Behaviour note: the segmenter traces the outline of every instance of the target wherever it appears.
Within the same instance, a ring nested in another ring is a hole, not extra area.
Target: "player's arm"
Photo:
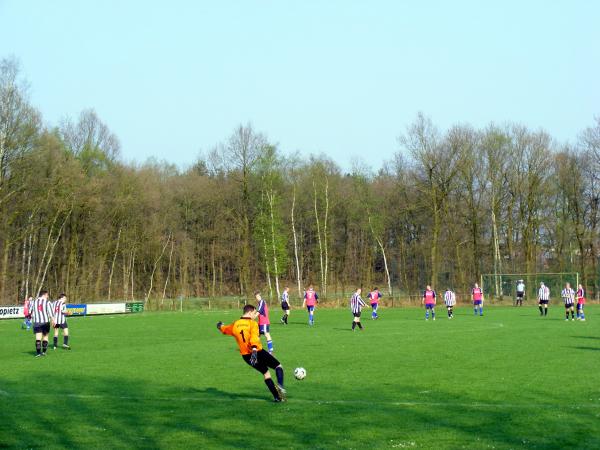
[[[317,293],[315,291],[314,295],[316,303],[320,302],[319,301],[319,298]]]
[[[233,324],[228,325],[224,325],[223,323],[219,321],[217,324],[217,328],[219,329],[222,334],[231,335],[233,335]]]

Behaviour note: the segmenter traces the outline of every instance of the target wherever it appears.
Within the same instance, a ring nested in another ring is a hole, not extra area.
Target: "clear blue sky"
[[[466,122],[478,126],[515,120],[533,128],[543,127],[560,141],[575,140],[580,130],[591,125],[595,115],[600,115],[600,2],[591,0],[575,1],[295,1],[54,1],[0,0],[0,57],[14,55],[21,60],[23,72],[31,84],[31,101],[41,110],[48,125],[55,125],[65,116],[76,117],[82,109],[92,107],[121,139],[123,160],[143,162],[150,156],[186,167],[203,151],[228,138],[235,126],[249,121],[285,152],[326,153],[346,169],[358,156],[376,169],[398,149],[397,138],[421,110],[443,129],[455,123]]]

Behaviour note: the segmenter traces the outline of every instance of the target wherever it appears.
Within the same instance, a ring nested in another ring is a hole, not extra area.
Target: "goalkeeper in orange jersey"
[[[286,401],[286,391],[284,388],[284,374],[283,369],[280,363],[274,356],[263,349],[260,341],[258,324],[255,320],[259,313],[253,305],[245,305],[243,311],[243,316],[229,325],[224,325],[220,320],[217,324],[217,328],[224,334],[232,336],[236,339],[241,354],[244,361],[262,374],[263,374],[265,383],[274,397],[274,402]],[[269,372],[269,368],[275,369],[277,380],[277,384],[274,383]]]

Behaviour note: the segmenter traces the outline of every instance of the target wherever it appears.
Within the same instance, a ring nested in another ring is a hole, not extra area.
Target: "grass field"
[[[458,308],[455,319],[449,321],[440,307],[437,321],[423,321],[423,310],[414,308],[381,310],[381,319],[375,322],[364,316],[365,332],[350,332],[351,316],[348,310],[317,310],[315,327],[307,328],[304,311],[292,311],[290,326],[272,325],[276,355],[284,363],[289,402],[274,405],[260,375],[244,364],[231,337],[219,335],[214,324],[220,319],[228,323],[239,316],[235,311],[201,311],[189,313],[151,313],[70,319],[72,351],[56,350],[44,358],[33,358],[33,334],[19,329],[20,321],[0,321],[0,447],[39,448],[282,448],[600,448],[600,307],[587,305],[587,322],[565,322],[562,309],[556,306],[542,319],[535,308],[487,308],[485,317],[474,317],[470,308]],[[302,382],[292,378],[293,367],[304,366],[309,374]],[[273,307],[272,322],[278,322],[280,312]]]

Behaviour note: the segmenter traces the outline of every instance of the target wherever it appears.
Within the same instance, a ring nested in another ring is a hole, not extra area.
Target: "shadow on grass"
[[[557,399],[544,398],[543,408],[530,401],[540,394],[533,392],[525,393],[519,404],[513,405],[479,395],[458,395],[434,389],[426,395],[418,395],[410,384],[394,383],[396,389],[379,391],[376,384],[361,394],[354,385],[314,384],[309,389],[296,385],[288,388],[290,399],[288,403],[272,404],[268,393],[259,376],[249,392],[238,392],[182,381],[176,386],[122,377],[94,375],[50,382],[42,378],[26,385],[12,382],[2,385],[0,416],[0,447],[125,448],[259,448],[270,442],[282,448],[357,448],[408,447],[521,448],[535,446],[547,448],[583,447],[592,448],[600,446],[600,438],[595,434],[564,433],[565,420],[580,429],[592,430],[593,414],[552,405]]]
[[[572,336],[570,337],[582,339],[596,340],[600,340],[600,337],[594,336]]]
[[[574,346],[576,347],[571,347],[573,348],[581,350],[587,350],[596,351],[600,351],[600,348],[598,347],[579,346],[578,346]]]

